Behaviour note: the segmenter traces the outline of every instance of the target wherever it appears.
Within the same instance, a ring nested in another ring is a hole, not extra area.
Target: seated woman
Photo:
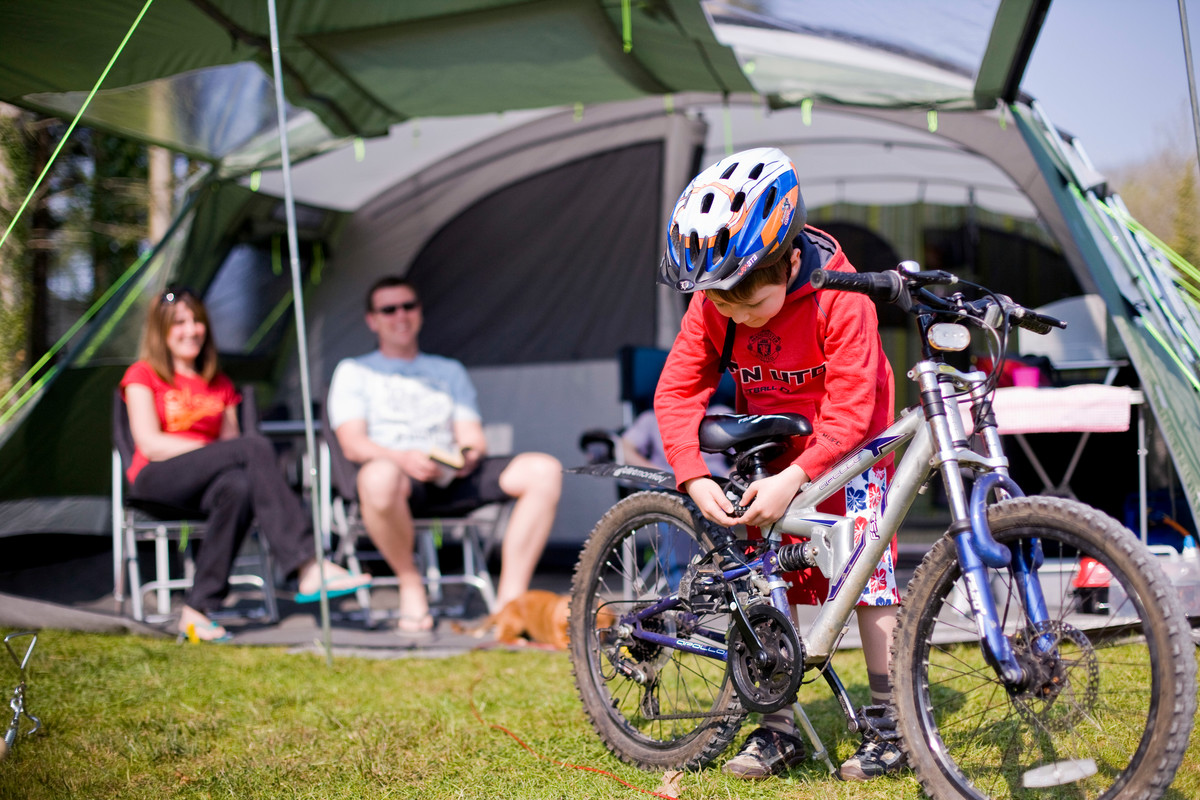
[[[235,406],[242,400],[228,377],[218,372],[216,347],[209,331],[207,313],[200,299],[186,289],[168,290],[151,306],[144,329],[141,358],[129,367],[121,382],[136,450],[128,474],[131,497],[201,510],[207,517],[207,532],[196,559],[194,580],[180,616],[179,629],[206,641],[230,639],[226,629],[210,620],[208,614],[219,609],[227,593],[232,562],[254,518],[283,573],[298,578],[298,602],[311,602],[319,599],[322,569],[314,557],[311,520],[279,471],[271,444],[261,436],[240,436]],[[352,574],[327,560],[323,566],[327,596],[343,596],[369,583],[370,576]]]

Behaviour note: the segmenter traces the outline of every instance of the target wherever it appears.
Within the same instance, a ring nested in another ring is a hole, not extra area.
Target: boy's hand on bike
[[[783,516],[788,506],[803,485],[808,482],[808,477],[802,468],[793,464],[780,473],[751,483],[740,501],[745,510],[738,521],[743,524],[761,527],[772,524]]]
[[[734,506],[728,499],[719,485],[709,477],[702,477],[688,480],[683,487],[701,512],[707,519],[719,525],[730,527],[741,524],[741,520],[733,516]]]

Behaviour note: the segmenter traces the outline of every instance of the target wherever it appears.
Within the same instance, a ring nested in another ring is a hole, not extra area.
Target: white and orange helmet
[[[730,155],[700,173],[685,189],[673,210],[669,224],[666,251],[660,266],[658,280],[684,293],[710,289],[725,290],[733,287],[755,268],[770,263],[803,228],[806,222],[806,211],[799,187],[798,174],[792,161],[778,148],[755,148]]]

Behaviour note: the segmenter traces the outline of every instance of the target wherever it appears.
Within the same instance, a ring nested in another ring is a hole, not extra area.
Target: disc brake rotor
[[[1062,731],[1074,727],[1088,715],[1096,703],[1099,687],[1099,664],[1094,648],[1084,632],[1061,621],[1046,621],[1013,636],[1012,645],[1022,664],[1036,671],[1029,688],[1012,696],[1013,704],[1023,718],[1050,731]]]

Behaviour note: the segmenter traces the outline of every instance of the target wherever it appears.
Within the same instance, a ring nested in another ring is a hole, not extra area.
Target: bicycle
[[[916,315],[923,355],[908,374],[919,387],[920,402],[800,491],[782,518],[758,540],[743,539],[703,518],[667,471],[608,464],[571,470],[620,480],[643,489],[619,501],[595,524],[576,565],[571,594],[570,655],[578,693],[596,733],[619,759],[646,769],[701,768],[729,747],[749,711],[770,712],[791,705],[819,760],[836,770],[796,696],[805,674],[817,671],[835,695],[851,732],[898,742],[926,793],[933,798],[1157,798],[1168,788],[1185,753],[1196,709],[1195,660],[1188,622],[1156,559],[1128,529],[1094,508],[1063,498],[1025,497],[1010,476],[991,402],[1012,326],[1044,333],[1065,324],[945,271],[923,271],[912,261],[894,270],[858,274],[813,272],[814,287],[864,293]],[[856,709],[830,662],[861,592],[917,495],[936,474],[941,476],[951,515],[949,529],[924,558],[906,589],[892,644],[892,703]],[[735,467],[724,488],[734,503],[790,438],[811,433],[809,420],[789,414],[765,416],[707,416],[699,429],[702,450],[733,455]],[[899,456],[875,538],[855,532],[855,518],[818,513],[815,507],[852,479],[895,453]],[[830,594],[805,632],[796,631],[781,573],[814,566],[830,579]],[[970,324],[983,330],[994,353],[991,373],[959,371],[944,356],[968,347]],[[1079,579],[1081,562],[1111,574],[1106,594]],[[782,532],[806,536],[807,543],[781,545]],[[956,412],[961,400],[970,404],[969,421]]]

